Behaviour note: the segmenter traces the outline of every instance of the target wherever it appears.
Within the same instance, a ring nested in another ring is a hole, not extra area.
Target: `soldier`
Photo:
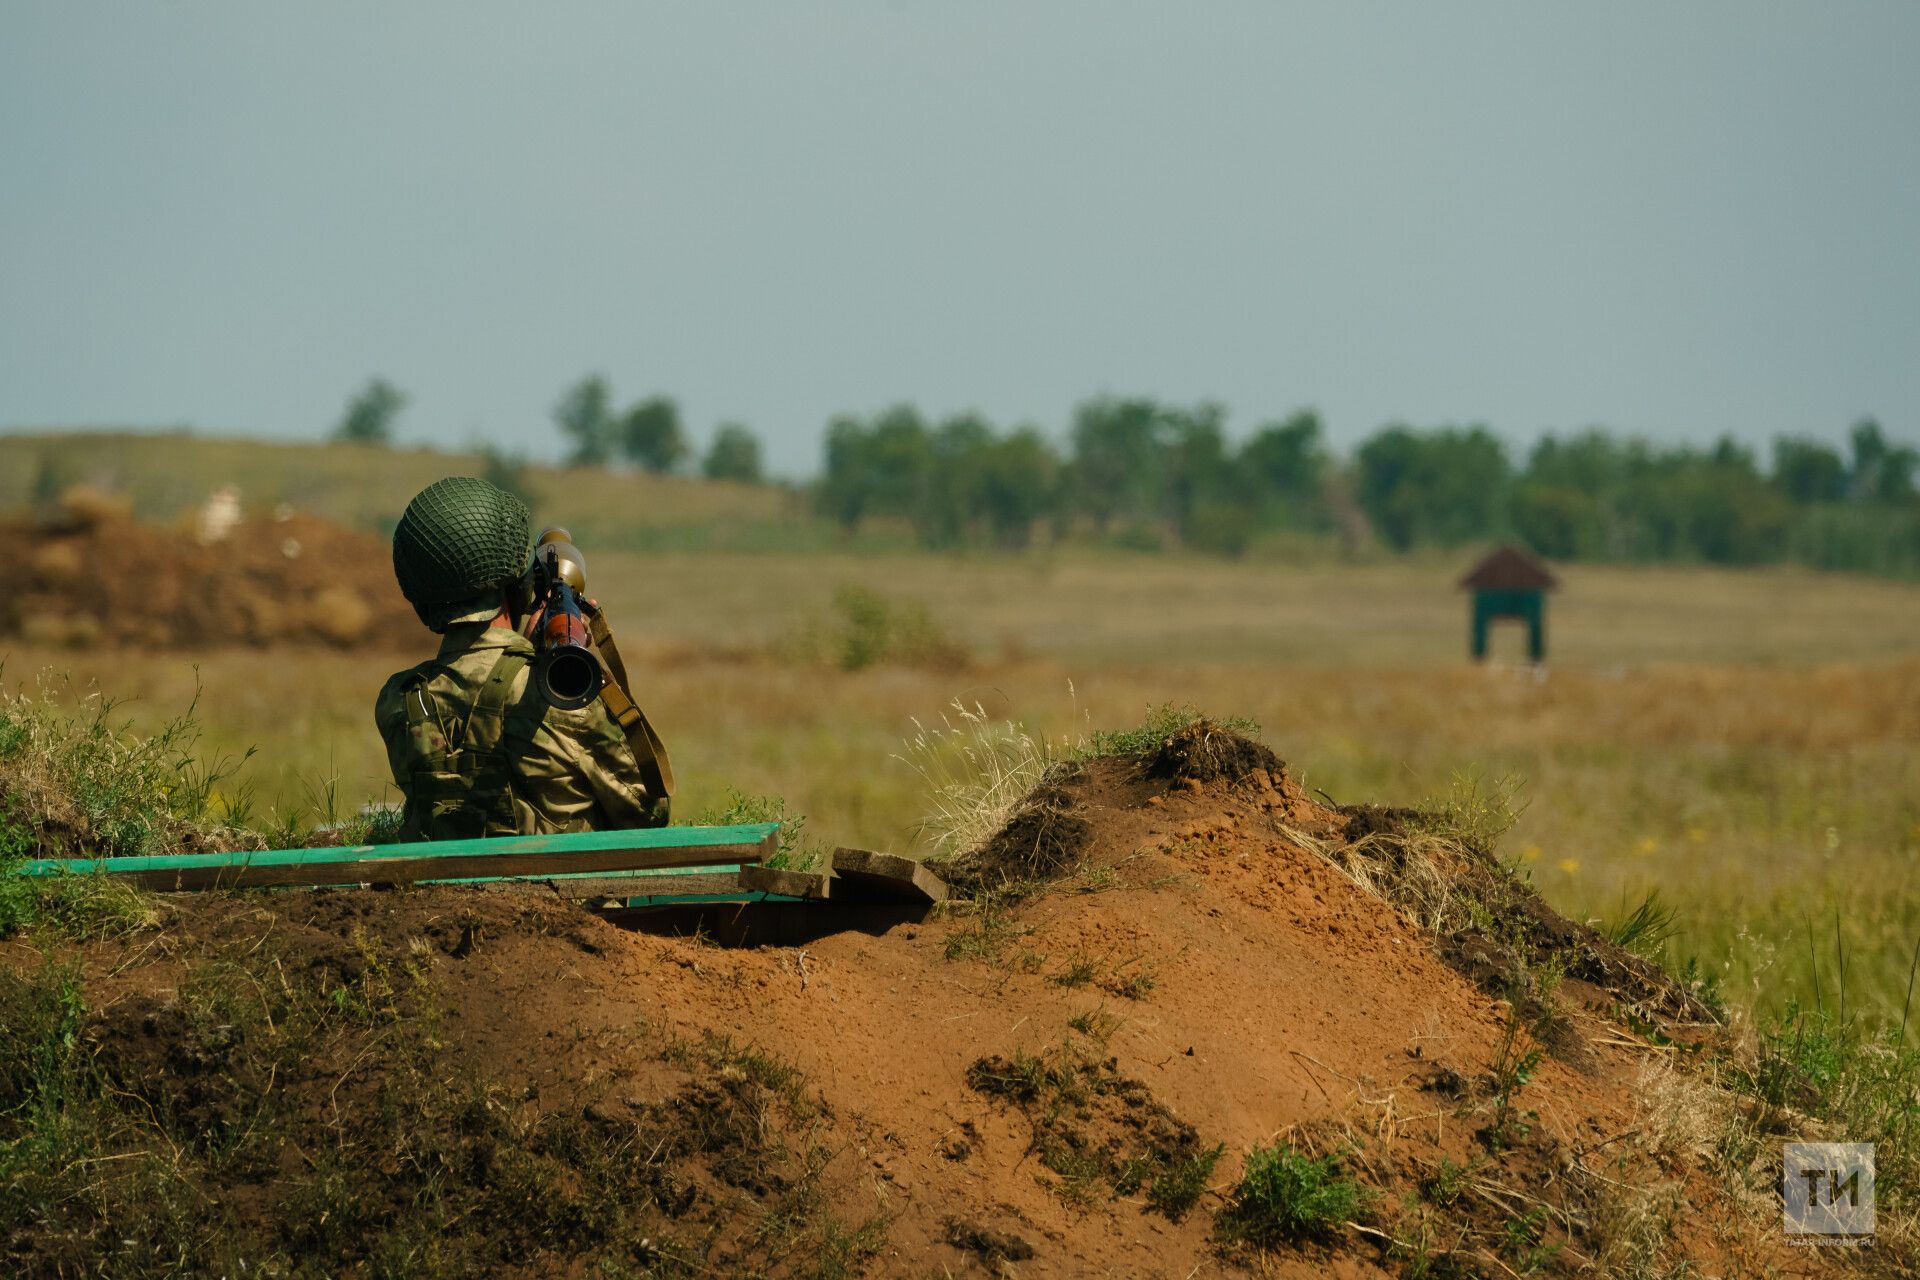
[[[425,625],[444,636],[436,657],[389,679],[378,696],[375,713],[396,782],[405,797],[403,839],[426,840],[666,825],[670,782],[663,751],[617,684],[577,711],[550,707],[529,677],[535,650],[520,628],[532,629],[517,588],[529,566],[529,512],[520,500],[479,478],[449,476],[414,496],[395,530],[392,559],[401,590]],[[642,729],[624,731],[606,704],[617,700]],[[602,655],[617,672],[605,628],[595,627]]]

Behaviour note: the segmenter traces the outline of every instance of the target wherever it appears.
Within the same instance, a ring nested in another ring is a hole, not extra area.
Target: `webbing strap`
[[[675,780],[666,747],[630,694],[626,668],[603,613],[595,608],[587,616],[594,649],[606,671],[607,679],[603,682],[600,697],[610,716],[620,728],[635,756],[643,781],[650,794],[671,798],[675,789]]]
[[[483,714],[491,718],[499,718],[505,710],[514,680],[526,663],[525,655],[510,651],[504,651],[496,661],[469,712],[467,720],[463,725],[458,746],[465,749],[469,740],[472,725],[475,719]]]

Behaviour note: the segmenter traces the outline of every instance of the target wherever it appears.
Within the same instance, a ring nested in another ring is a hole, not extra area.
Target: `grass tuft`
[[[196,755],[198,732],[192,708],[146,735],[135,734],[115,714],[114,703],[94,695],[64,701],[44,682],[37,694],[0,694],[0,937],[32,925],[44,925],[71,939],[118,935],[151,925],[158,917],[150,897],[96,875],[24,877],[18,864],[30,859],[136,856],[182,850],[260,848],[260,837],[235,826],[215,805],[216,786],[232,771],[230,761],[205,762]]]
[[[931,808],[918,827],[936,854],[956,856],[978,848],[1000,831],[1062,753],[1016,723],[989,718],[983,707],[954,701],[936,726],[914,719],[915,735],[906,741],[903,759],[923,780]]]
[[[1254,1146],[1246,1156],[1242,1175],[1216,1225],[1222,1240],[1268,1249],[1305,1240],[1332,1238],[1339,1227],[1363,1211],[1371,1197],[1360,1185],[1342,1175],[1337,1156],[1314,1157],[1281,1143],[1270,1147]]]
[[[805,871],[822,869],[830,859],[832,851],[826,846],[805,836],[806,817],[790,810],[784,798],[770,795],[750,795],[730,786],[723,804],[710,806],[692,819],[692,825],[745,825],[771,822],[780,824],[777,852],[768,860],[768,867]]]
[[[1602,931],[1616,944],[1647,959],[1656,960],[1663,955],[1667,944],[1677,933],[1677,913],[1674,908],[1660,901],[1658,889],[1649,890],[1636,908]]]
[[[1192,705],[1165,703],[1149,708],[1142,724],[1123,730],[1097,730],[1090,733],[1073,751],[1072,758],[1080,761],[1153,752],[1181,730],[1203,721],[1248,737],[1258,737],[1261,728],[1255,723],[1242,717],[1217,718],[1205,716]]]

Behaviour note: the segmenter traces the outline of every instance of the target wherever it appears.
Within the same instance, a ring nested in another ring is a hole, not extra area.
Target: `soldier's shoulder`
[[[404,716],[403,699],[406,689],[420,679],[424,679],[437,664],[432,659],[393,674],[383,685],[376,698],[375,709],[376,720],[383,723],[393,718]]]
[[[543,722],[552,732],[581,742],[599,745],[624,744],[625,738],[602,702],[597,699],[577,709],[546,708]]]

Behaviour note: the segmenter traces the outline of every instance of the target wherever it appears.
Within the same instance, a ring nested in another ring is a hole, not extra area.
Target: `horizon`
[[[1343,441],[1323,433],[1327,456],[1336,464],[1347,465],[1367,439],[1389,429],[1408,427],[1416,431],[1485,429],[1498,439],[1515,469],[1524,469],[1534,448],[1545,439],[1567,440],[1597,431],[1625,444],[1645,443],[1656,449],[1688,449],[1704,453],[1726,437],[1753,451],[1756,464],[1763,472],[1772,470],[1774,442],[1786,438],[1805,439],[1832,447],[1844,457],[1848,448],[1847,432],[1861,421],[1878,421],[1891,445],[1920,448],[1920,434],[1909,437],[1888,429],[1885,423],[1866,415],[1830,433],[1803,432],[1755,440],[1728,433],[1707,438],[1673,437],[1664,439],[1600,424],[1520,436],[1483,421],[1433,423],[1385,422]],[[333,445],[476,456],[499,447],[490,440],[452,441],[409,435],[404,428],[404,409],[393,439],[385,442],[345,442],[324,431],[311,437],[210,430],[193,423],[149,424],[0,425],[0,437],[33,438],[178,435],[208,442],[296,447],[328,447]],[[554,469],[581,467],[618,472],[645,470],[637,463],[616,458],[597,464],[570,463],[557,447],[547,453],[500,451],[507,460]],[[1237,424],[1230,408],[1222,431],[1229,449],[1243,445],[1256,430],[1279,423],[1296,412],[1319,412],[1309,405],[1286,413],[1261,415]],[[1072,449],[1070,423],[1060,427],[1023,420],[991,423],[999,431],[1034,428],[1048,444],[1068,456]],[[816,456],[813,467],[800,473],[769,467],[762,482],[803,486],[821,481],[823,458]],[[698,456],[713,433],[689,430],[690,455],[667,474],[701,481]],[[822,453],[830,421],[821,423],[817,453]],[[938,426],[940,419],[925,414],[928,426]],[[559,427],[550,425],[554,442],[560,439]],[[881,409],[856,415],[865,421]]]

